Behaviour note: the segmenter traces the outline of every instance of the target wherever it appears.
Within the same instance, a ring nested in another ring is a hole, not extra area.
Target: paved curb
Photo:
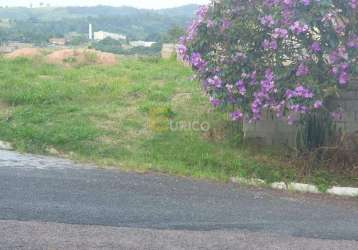
[[[339,187],[335,186],[329,189],[325,192],[320,192],[318,187],[314,185],[301,183],[293,183],[277,182],[269,184],[265,182],[265,181],[261,179],[255,178],[248,179],[240,177],[233,177],[229,179],[232,183],[236,183],[245,185],[256,186],[268,186],[272,188],[272,189],[294,191],[308,193],[314,193],[316,194],[321,193],[325,193],[333,195],[341,196],[354,197],[358,197],[358,188],[348,187]],[[0,140],[0,150],[13,150],[11,143]]]
[[[307,193],[312,193],[316,194],[323,193],[339,196],[352,197],[358,197],[358,188],[348,187],[339,187],[335,186],[329,189],[325,192],[321,192],[317,186],[309,184],[299,183],[293,183],[277,182],[269,184],[264,181],[265,180],[254,178],[250,179],[246,179],[241,177],[233,177],[229,179],[233,183],[248,185],[255,186],[268,186],[272,188],[272,189],[292,191]]]

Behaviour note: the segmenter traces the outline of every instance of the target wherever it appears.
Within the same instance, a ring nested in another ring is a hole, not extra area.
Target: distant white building
[[[4,18],[0,18],[0,28],[7,28],[11,27],[11,23],[10,19]]]
[[[94,32],[94,40],[99,41],[103,40],[107,38],[110,38],[116,40],[126,40],[127,38],[126,36],[119,34],[113,33],[102,31],[97,31],[99,32]]]
[[[49,41],[50,44],[60,46],[65,46],[66,44],[66,39],[64,38],[50,38]]]
[[[10,42],[0,43],[0,53],[10,53],[18,49],[27,48],[32,48],[33,46],[34,45],[29,43],[25,43],[14,41],[8,41]]]
[[[130,45],[133,47],[150,47],[154,44],[156,44],[156,42],[139,41],[133,41],[129,43],[131,44]]]

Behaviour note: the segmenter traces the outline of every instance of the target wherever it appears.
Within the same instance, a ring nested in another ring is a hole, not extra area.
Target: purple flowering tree
[[[358,0],[216,0],[207,6],[203,6],[198,10],[196,18],[187,31],[186,36],[181,38],[178,48],[178,55],[184,60],[191,64],[209,97],[213,107],[235,107],[230,117],[234,120],[241,120],[245,118],[251,121],[259,121],[264,110],[271,110],[279,117],[283,117],[293,124],[295,117],[319,110],[327,110],[325,98],[331,93],[347,87],[357,75],[358,37]],[[332,118],[339,117],[338,110],[329,110],[332,114]]]

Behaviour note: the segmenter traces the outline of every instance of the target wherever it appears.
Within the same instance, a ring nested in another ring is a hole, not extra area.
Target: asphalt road
[[[77,165],[65,160],[29,155],[24,155],[0,150],[0,249],[358,249],[358,200],[316,195],[293,194],[263,189],[240,187],[236,185],[206,182],[154,174],[140,174],[111,170],[98,169],[92,166]]]

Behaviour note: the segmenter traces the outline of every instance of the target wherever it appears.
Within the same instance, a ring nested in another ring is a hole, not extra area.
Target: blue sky
[[[179,6],[192,3],[200,4],[204,4],[210,2],[210,0],[9,0],[0,0],[0,6],[30,6],[31,2],[35,6],[39,6],[40,3],[49,4],[52,6],[82,6],[105,5],[120,6],[124,5],[142,8],[148,8],[152,9],[167,8],[172,7]]]

